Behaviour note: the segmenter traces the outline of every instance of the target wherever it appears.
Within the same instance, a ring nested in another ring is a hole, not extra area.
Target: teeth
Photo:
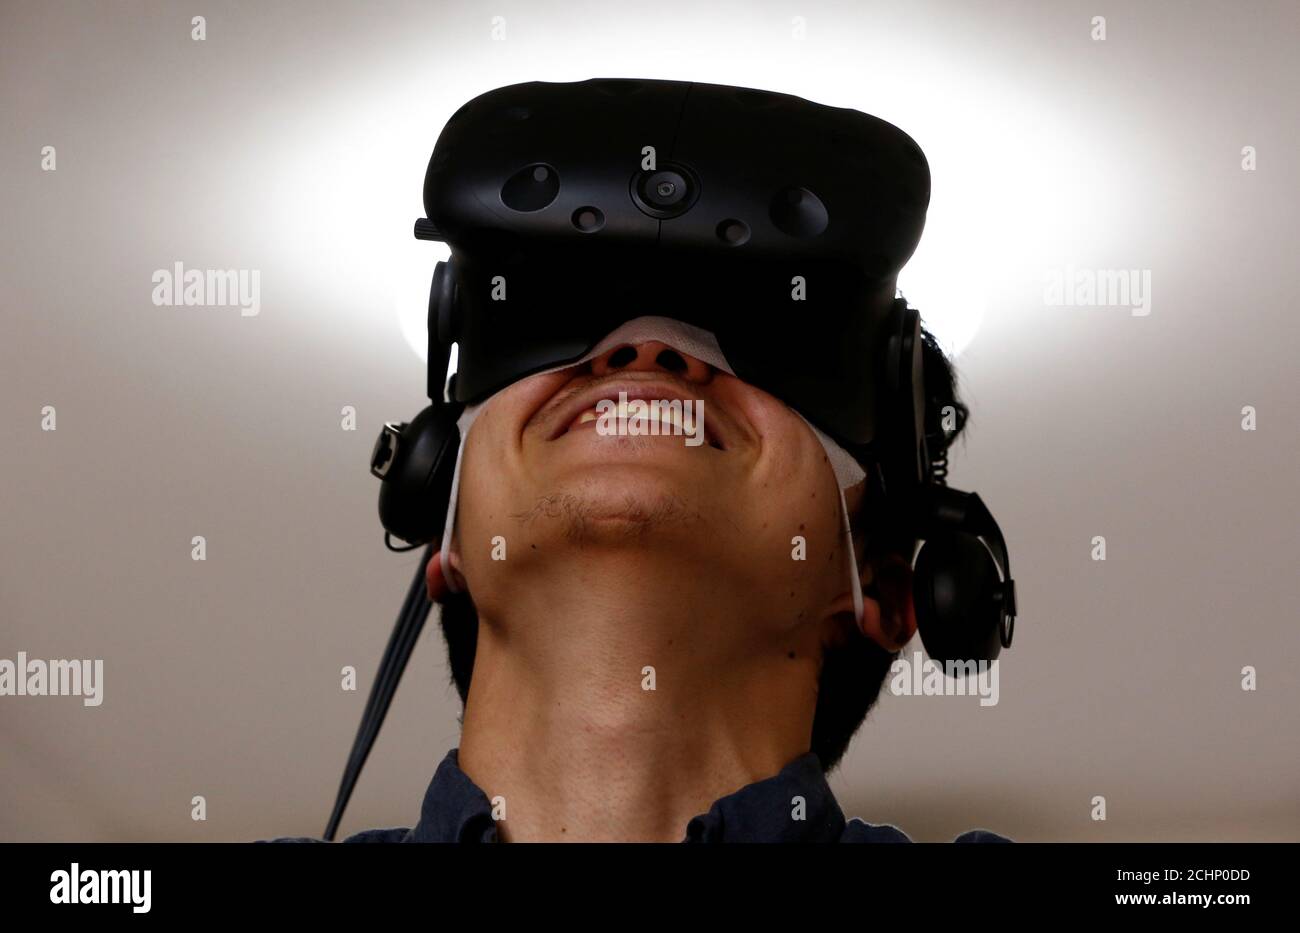
[[[607,419],[611,414],[617,422],[630,423],[634,417],[646,434],[686,436],[684,411],[665,405],[653,405],[649,400],[631,399],[624,402],[612,398],[603,401],[600,407],[608,411]],[[593,406],[576,417],[570,426],[570,430],[586,424],[599,421],[602,417],[597,407]],[[697,415],[696,426],[699,431],[699,419]],[[612,404],[613,410],[608,409]]]
[[[661,433],[669,433],[673,427],[679,432],[684,430],[680,413],[670,408],[658,406],[652,406],[649,402],[641,400],[630,400],[626,403],[615,402],[616,409],[614,413],[619,420],[628,420],[635,418],[649,431],[653,431],[656,425]],[[595,418],[594,408],[591,413],[593,421]]]
[[[678,433],[684,432],[681,414],[677,411],[670,409],[665,412],[660,413],[661,422],[665,417],[675,427]]]

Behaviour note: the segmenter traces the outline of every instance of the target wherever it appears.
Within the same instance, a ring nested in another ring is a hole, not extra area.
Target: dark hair
[[[811,751],[816,753],[825,772],[830,773],[839,763],[852,738],[874,704],[898,652],[888,652],[855,629],[840,643],[824,649],[811,740]],[[965,426],[969,409],[957,398],[954,370],[930,331],[923,330],[923,361],[927,415],[925,427],[931,460],[945,460],[947,449]],[[440,622],[447,648],[452,681],[463,705],[467,700],[477,646],[478,614],[468,593],[450,594],[441,607]],[[911,550],[904,540],[895,539],[891,547],[910,562]],[[941,420],[944,407],[952,407],[954,428],[943,429]],[[864,510],[875,505],[869,494],[863,500]]]

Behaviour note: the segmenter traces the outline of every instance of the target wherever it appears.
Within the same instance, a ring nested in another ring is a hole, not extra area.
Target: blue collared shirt
[[[912,840],[895,826],[870,824],[856,818],[846,820],[830,788],[816,754],[810,751],[791,761],[776,775],[747,785],[717,800],[707,812],[693,817],[687,825],[684,843],[740,842],[793,842],[908,843]],[[440,763],[426,792],[418,824],[411,828],[384,828],[361,831],[342,840],[347,843],[429,842],[464,843],[494,843],[500,841],[489,798],[459,767],[457,748],[452,748]],[[965,843],[1011,842],[1006,838],[986,830],[973,830],[960,835],[953,841]],[[308,837],[282,837],[265,842],[319,842],[324,840]],[[797,797],[803,797],[802,819],[795,819]]]

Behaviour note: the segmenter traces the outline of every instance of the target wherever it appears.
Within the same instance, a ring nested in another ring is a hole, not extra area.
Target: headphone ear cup
[[[458,405],[435,404],[427,407],[402,429],[391,467],[383,478],[379,498],[380,521],[387,532],[413,545],[425,544],[441,536],[444,527],[459,446]]]
[[[989,550],[977,536],[962,531],[945,531],[925,541],[913,569],[913,598],[922,642],[930,658],[938,662],[996,659],[1001,649],[1000,630],[1002,610],[996,595],[1000,581],[997,565]]]

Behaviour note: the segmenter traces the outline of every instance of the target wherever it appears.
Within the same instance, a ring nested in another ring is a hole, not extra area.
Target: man
[[[428,562],[427,591],[441,611],[453,677],[464,702],[461,742],[440,763],[413,829],[376,829],[355,834],[345,841],[910,841],[899,829],[846,820],[825,780],[878,694],[891,661],[916,631],[908,560],[868,534],[877,506],[861,481],[841,492],[831,455],[839,449],[781,400],[659,339],[613,343],[581,364],[520,379],[489,398],[466,428],[451,547]],[[686,444],[680,420],[664,418],[660,434],[610,432],[605,418],[622,393],[623,400],[693,402],[706,443]],[[924,349],[928,395],[960,412],[956,435],[965,419],[947,362],[927,334]],[[861,590],[861,621],[846,569],[853,554]],[[853,516],[853,549],[845,548],[843,515]],[[957,841],[1007,841],[977,830]]]
[[[896,291],[896,274],[918,244],[930,195],[929,168],[919,146],[897,127],[866,114],[745,87],[637,79],[594,79],[570,83],[531,82],[490,90],[460,107],[443,127],[429,164],[416,237],[449,243],[452,258],[435,266],[429,306],[429,406],[409,424],[384,426],[373,460],[385,533],[416,546],[442,539],[426,565],[429,602],[438,603],[453,678],[464,704],[462,739],[437,768],[416,827],[358,833],[350,841],[729,840],[906,841],[899,830],[846,820],[825,780],[877,697],[892,660],[917,630],[910,565],[922,519],[930,522],[919,568],[923,632],[946,655],[975,658],[1009,646],[1015,599],[999,531],[975,497],[942,487],[936,467],[965,420],[946,359]],[[332,837],[422,620],[418,588],[399,617],[326,833]]]

